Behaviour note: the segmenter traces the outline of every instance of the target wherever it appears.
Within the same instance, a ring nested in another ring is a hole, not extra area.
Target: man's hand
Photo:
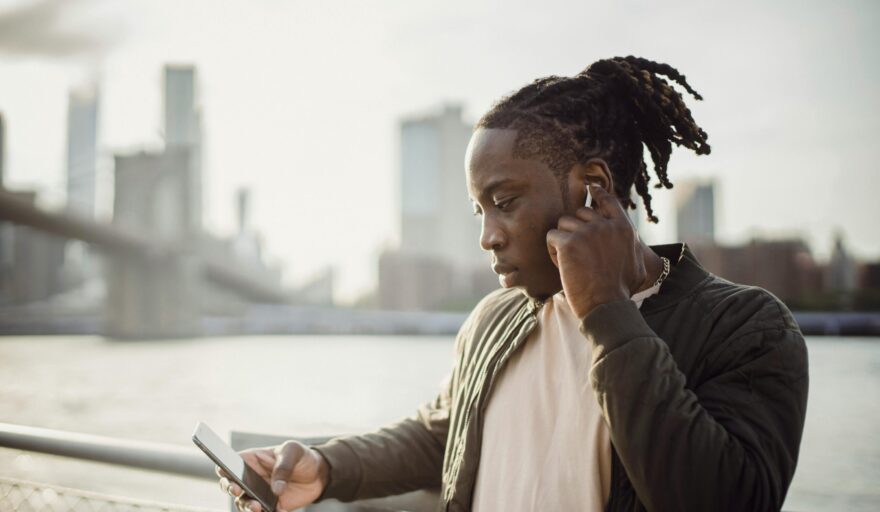
[[[303,507],[312,503],[320,496],[328,482],[329,467],[321,455],[316,451],[296,441],[288,441],[280,446],[245,450],[239,453],[248,465],[269,483],[274,493],[278,495],[277,510],[286,512]],[[235,503],[239,511],[268,512],[275,511],[263,511],[258,502],[247,498],[240,486],[231,481],[226,473],[218,467],[216,471],[220,479],[220,488],[235,498]]]
[[[547,246],[554,263],[559,269],[565,296],[574,313],[581,319],[598,305],[622,299],[629,299],[647,277],[638,236],[619,202],[614,196],[595,184],[590,184],[595,208],[579,208],[573,216],[562,216],[558,222],[558,228],[547,232]]]

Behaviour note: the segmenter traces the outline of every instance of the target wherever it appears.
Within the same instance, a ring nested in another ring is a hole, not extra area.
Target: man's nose
[[[488,216],[484,214],[481,230],[480,244],[483,250],[488,251],[496,251],[502,248],[506,243],[506,235],[499,225]]]

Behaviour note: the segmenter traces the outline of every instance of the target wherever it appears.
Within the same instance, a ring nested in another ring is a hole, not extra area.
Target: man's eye
[[[510,198],[495,203],[495,207],[502,211],[506,210],[515,198]]]

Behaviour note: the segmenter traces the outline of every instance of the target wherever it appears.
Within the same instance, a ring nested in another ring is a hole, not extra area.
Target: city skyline
[[[236,218],[228,200],[239,186],[253,190],[253,226],[265,234],[267,254],[286,263],[288,278],[302,281],[330,263],[341,270],[340,298],[349,300],[375,286],[376,259],[382,248],[400,243],[397,122],[459,100],[465,107],[465,117],[472,121],[497,98],[538,76],[574,73],[598,58],[631,53],[675,65],[707,100],[688,104],[708,134],[713,154],[698,158],[675,150],[669,171],[673,184],[691,178],[716,179],[716,237],[723,242],[740,242],[754,235],[803,235],[819,258],[829,258],[835,229],[843,229],[848,247],[859,259],[880,257],[880,241],[871,226],[880,209],[870,194],[876,175],[868,142],[878,133],[875,108],[877,37],[868,30],[879,12],[872,4],[855,2],[810,8],[743,6],[706,17],[703,28],[692,25],[705,11],[697,3],[665,13],[649,5],[566,7],[589,21],[583,33],[568,35],[563,28],[574,23],[526,6],[512,7],[505,23],[491,18],[492,8],[480,3],[467,12],[424,7],[393,10],[387,3],[371,9],[353,5],[270,7],[266,4],[225,3],[211,19],[201,19],[195,6],[187,6],[174,21],[162,18],[162,8],[135,1],[127,14],[105,2],[73,2],[74,19],[63,30],[83,34],[100,19],[134,25],[125,37],[98,41],[78,53],[61,55],[47,49],[13,45],[0,34],[0,105],[7,127],[6,183],[10,186],[35,186],[56,195],[63,189],[66,97],[70,89],[97,76],[101,89],[98,185],[107,188],[107,159],[115,152],[161,146],[161,70],[166,63],[192,64],[199,70],[204,121],[205,222],[208,229],[231,234]],[[661,225],[644,230],[652,242],[672,241],[675,222],[673,190],[654,192]],[[522,47],[507,32],[510,27],[535,36],[534,46]],[[226,23],[248,37],[233,44],[221,41]],[[25,3],[0,3],[0,25]],[[620,34],[601,25],[630,19],[633,13],[642,13]],[[749,42],[738,41],[736,30],[744,24],[755,28]],[[266,48],[290,56],[291,65],[267,54]],[[293,51],[311,39],[320,51]],[[708,47],[696,51],[691,46],[703,36]],[[666,31],[680,36],[652,43]],[[39,33],[51,41],[51,28]],[[595,42],[587,33],[602,35]]]

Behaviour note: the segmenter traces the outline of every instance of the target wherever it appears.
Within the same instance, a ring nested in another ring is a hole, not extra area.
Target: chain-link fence
[[[218,512],[210,509],[198,508],[162,503],[136,500],[44,484],[0,477],[0,512],[210,512]]]

